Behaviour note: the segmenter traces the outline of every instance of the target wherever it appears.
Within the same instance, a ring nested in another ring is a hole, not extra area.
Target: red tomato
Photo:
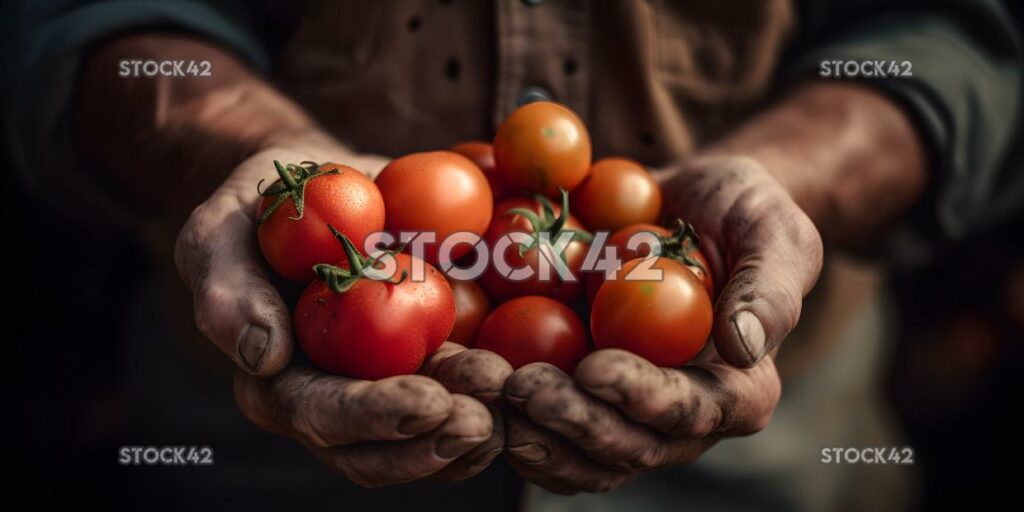
[[[470,281],[451,280],[450,283],[453,290],[455,299],[456,315],[455,325],[448,339],[466,346],[473,346],[479,328],[490,311],[490,303],[484,290],[476,282]]]
[[[663,227],[651,224],[634,224],[616,232],[607,240],[607,246],[617,247],[619,261],[627,261],[649,255],[652,247],[645,242],[632,249],[627,249],[628,241],[638,233],[647,231],[658,238],[661,248],[658,255],[671,258],[684,263],[704,285],[709,297],[714,298],[714,283],[708,261],[698,248],[699,243],[691,226],[680,222],[675,233]],[[588,300],[591,304],[605,278],[602,271],[587,275],[586,290]]]
[[[507,279],[496,270],[494,262],[498,255],[491,254],[492,261],[483,274],[481,281],[491,298],[498,304],[511,298],[528,295],[541,295],[551,297],[566,303],[572,303],[578,297],[581,285],[580,280],[583,276],[580,270],[589,247],[588,243],[579,240],[575,237],[564,250],[566,266],[576,278],[574,282],[562,281],[552,267],[549,280],[541,280],[539,272],[539,258],[544,257],[535,246],[527,250],[520,256],[516,244],[511,244],[504,252],[505,261],[514,269],[529,266],[533,271],[533,276],[523,281],[514,281]],[[498,204],[495,208],[497,213],[484,238],[492,252],[500,239],[511,232],[534,234],[539,231],[550,231],[554,218],[548,218],[541,203],[534,199],[511,199]],[[536,212],[542,225],[535,227],[527,217],[519,214],[506,214],[510,210],[520,208]],[[580,232],[585,229],[571,214],[565,221],[563,228]],[[561,216],[562,209],[556,205],[552,205],[553,217]],[[551,232],[551,243],[555,242],[559,234]]]
[[[623,267],[616,279],[606,281],[601,287],[592,305],[590,323],[592,334],[596,348],[621,348],[642,356],[658,366],[671,367],[681,366],[696,356],[704,346],[711,331],[712,321],[712,303],[702,284],[686,266],[670,258],[655,257],[630,260]],[[661,280],[630,280],[627,276],[641,264],[663,271]]]
[[[451,151],[436,151],[408,155],[394,160],[375,179],[384,199],[387,230],[397,236],[400,231],[435,232],[437,242],[427,245],[424,259],[434,265],[438,264],[438,249],[445,238],[454,233],[462,231],[483,235],[491,219],[493,205],[490,187],[482,171],[469,159]],[[472,250],[469,244],[459,244],[452,250],[450,259],[454,260]]]
[[[654,222],[660,213],[662,200],[660,188],[646,168],[633,160],[622,158],[605,158],[593,164],[586,179],[573,191],[572,202],[576,214],[590,229],[615,231],[633,224]]]
[[[568,306],[549,298],[538,296],[525,296],[508,301],[493,311],[484,322],[478,335],[476,347],[494,352],[506,359],[515,369],[534,362],[544,362],[552,364],[571,375],[579,361],[588,353],[589,349],[582,321]]]
[[[560,188],[571,191],[586,177],[591,161],[591,140],[585,125],[573,111],[560,104],[542,101],[527,104],[513,111],[498,128],[493,144],[497,173],[505,183],[514,188],[556,197]]]
[[[488,142],[472,141],[456,144],[449,149],[452,151],[461,154],[475,163],[481,170],[487,178],[493,195],[494,201],[500,201],[512,195],[513,191],[504,183],[499,178],[495,169],[495,163],[492,144]]]
[[[271,268],[284,278],[299,282],[308,282],[314,277],[313,266],[320,263],[341,261],[345,253],[326,225],[331,224],[355,242],[361,252],[366,236],[384,229],[384,201],[378,188],[370,179],[356,169],[336,163],[292,165],[286,167],[275,161],[279,174],[287,177],[288,184],[280,178],[263,191],[257,214],[261,220],[257,232],[260,249]],[[301,205],[301,212],[297,210],[296,205]]]
[[[405,279],[399,282],[374,280],[365,277],[345,278],[352,266],[347,262],[338,266],[318,265],[318,278],[310,283],[299,299],[294,315],[296,334],[300,344],[313,363],[326,371],[362,379],[376,379],[415,372],[427,357],[443,343],[451,331],[455,320],[455,302],[452,290],[445,278],[437,269],[407,254],[394,254],[398,270],[395,279],[404,271],[411,274],[414,263],[426,265],[425,280],[421,282]],[[370,262],[353,252],[349,256],[356,255],[359,268],[364,268]],[[331,286],[331,273],[342,286]],[[355,283],[345,283],[350,278]]]

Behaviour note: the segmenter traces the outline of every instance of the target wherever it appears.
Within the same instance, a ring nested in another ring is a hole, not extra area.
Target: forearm
[[[75,123],[76,143],[82,155],[98,163],[104,183],[109,183],[116,198],[137,207],[179,214],[188,211],[206,197],[238,163],[262,149],[298,140],[343,148],[318,130],[314,122],[296,105],[247,68],[235,56],[213,44],[182,35],[140,34],[116,39],[98,48],[84,61],[75,101]],[[127,58],[161,60],[210,61],[211,77],[118,77],[118,61]]]
[[[913,126],[897,105],[877,92],[862,86],[838,83],[813,82],[800,87],[772,108],[754,118],[711,148],[707,153],[748,156],[762,164],[783,186],[814,222],[826,241],[839,244],[863,245],[863,239],[901,214],[920,196],[926,181],[924,152]]]

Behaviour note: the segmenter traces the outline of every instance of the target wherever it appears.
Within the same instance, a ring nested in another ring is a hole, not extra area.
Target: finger
[[[441,385],[431,379],[416,375],[397,376],[374,381],[355,380],[326,374],[307,368],[293,367],[272,378],[260,379],[242,372],[235,372],[235,395],[240,408],[249,419],[266,430],[302,440],[315,447],[336,446],[371,440],[402,440],[435,429],[452,415],[454,399]]]
[[[577,446],[592,459],[607,466],[626,471],[651,469],[667,463],[674,454],[659,436],[645,426],[630,422],[609,405],[585,393],[575,385],[572,378],[556,369],[552,370],[545,363],[535,363],[521,368],[510,378],[510,385],[520,390],[519,403],[511,402],[520,410],[526,413],[530,420],[563,436]]]
[[[499,409],[489,405],[488,409],[491,414],[493,427],[489,438],[452,462],[441,470],[433,475],[432,478],[441,481],[461,481],[476,475],[488,467],[495,458],[503,452],[505,444],[505,436],[504,421]]]
[[[255,241],[255,226],[252,216],[255,211],[255,199],[250,203],[245,202],[235,193],[220,192],[195,209],[180,233],[175,248],[175,260],[181,276],[192,291],[195,322],[200,331],[233,360],[239,368],[256,375],[267,376],[280,371],[290,360],[293,344],[289,312],[281,296],[268,280]]]
[[[753,200],[740,201],[722,221],[732,272],[718,299],[712,333],[716,348],[726,361],[741,367],[751,367],[777,347],[795,326],[800,316],[803,298],[810,291],[817,279],[822,263],[822,243],[817,231],[807,216],[790,201]]]
[[[375,487],[417,480],[436,473],[456,459],[490,439],[494,428],[490,412],[481,402],[464,395],[453,395],[453,406],[452,413],[439,428],[426,434],[402,441],[361,443],[330,449],[326,460],[329,466],[343,474],[356,484],[366,487]]]
[[[612,405],[629,419],[649,426],[673,438],[700,439],[709,436],[743,435],[757,432],[766,426],[781,395],[781,384],[772,357],[765,358],[753,368],[741,369],[719,362],[705,362],[680,369],[660,368],[642,358],[623,350],[607,349],[597,351],[585,358],[577,368],[575,376],[579,386],[591,394]]]
[[[510,464],[523,478],[552,492],[560,494],[573,494],[577,492],[606,492],[622,485],[631,479],[631,474],[599,465],[581,453],[579,449],[557,435],[535,424],[515,411],[510,411],[505,415],[506,435],[506,457]]]
[[[491,402],[500,397],[506,381],[513,371],[511,365],[501,357],[490,351],[475,349],[467,349],[458,343],[446,342],[426,360],[419,372],[440,382],[451,392],[466,394],[486,403]]]
[[[751,367],[777,346],[795,326],[800,316],[802,300],[816,282],[822,264],[823,252],[821,237],[809,217],[801,210],[777,181],[770,177],[760,164],[751,159],[729,159],[727,164],[714,159],[692,165],[685,173],[687,185],[674,201],[697,226],[700,232],[718,242],[729,276],[717,299],[712,334],[719,353],[726,362],[741,367]]]

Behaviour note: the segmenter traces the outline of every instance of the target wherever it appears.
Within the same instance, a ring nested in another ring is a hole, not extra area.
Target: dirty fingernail
[[[258,325],[248,324],[242,331],[239,337],[238,350],[240,357],[251,372],[257,372],[259,368],[260,364],[269,344],[269,332],[264,328]]]
[[[446,418],[447,414],[443,415],[427,416],[412,416],[402,419],[397,428],[398,432],[403,435],[413,435],[425,432],[433,428]]]
[[[435,451],[438,457],[446,459],[454,458],[465,453],[482,442],[485,438],[478,437],[474,438],[470,438],[458,436],[444,436],[438,442]]]
[[[755,362],[762,357],[765,349],[765,332],[763,326],[757,317],[751,311],[740,311],[733,316],[732,320],[733,326],[751,362]]]
[[[536,443],[529,443],[524,445],[512,447],[508,447],[507,450],[516,457],[526,463],[539,463],[548,457],[549,453],[546,448]]]
[[[588,392],[606,402],[612,404],[620,404],[625,402],[624,394],[617,388],[610,386],[602,386],[600,387],[587,387],[585,388]]]

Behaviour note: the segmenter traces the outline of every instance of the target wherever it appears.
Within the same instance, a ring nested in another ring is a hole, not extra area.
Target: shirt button
[[[528,6],[536,6],[542,4],[544,0],[522,0],[523,3]]]
[[[530,86],[523,90],[516,102],[517,107],[530,103],[540,101],[552,101],[552,94],[547,89],[537,86]]]

